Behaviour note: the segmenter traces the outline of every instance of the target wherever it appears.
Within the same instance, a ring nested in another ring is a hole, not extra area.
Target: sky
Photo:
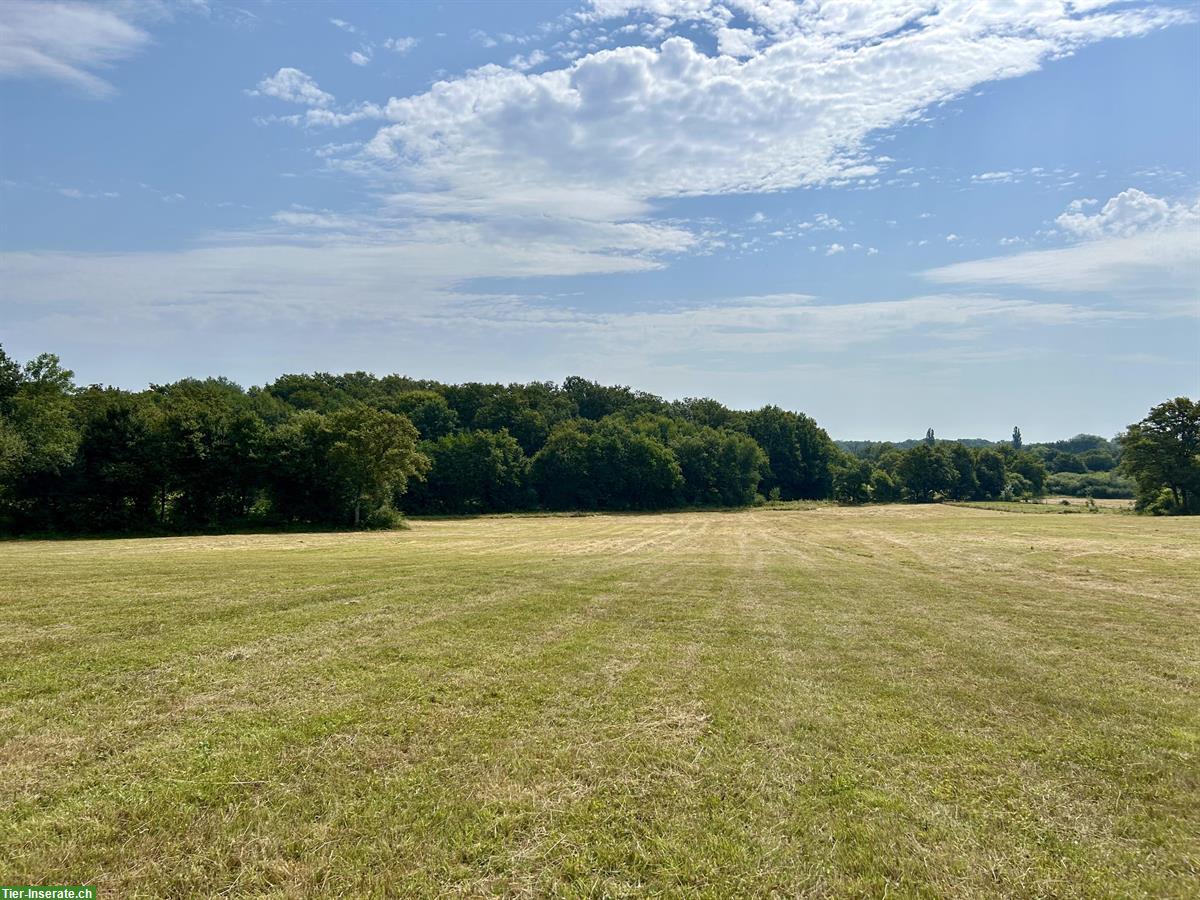
[[[1006,438],[1017,424],[1028,441],[1117,432],[1169,397],[1200,394],[1200,3],[1087,0],[583,0],[532,2],[291,3],[265,0],[95,3],[7,0],[0,5],[0,345],[19,360],[54,351],[82,382],[139,388],[188,376],[224,375],[249,386],[286,372],[363,370],[450,381],[557,381],[572,373],[674,397],[709,396],[740,409],[772,403],[809,413],[837,439],[898,439],[921,436]]]

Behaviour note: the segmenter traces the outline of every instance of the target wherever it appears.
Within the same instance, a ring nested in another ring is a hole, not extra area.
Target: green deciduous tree
[[[669,445],[678,460],[683,480],[683,502],[695,505],[716,505],[735,506],[748,504],[754,501],[763,472],[768,469],[768,461],[765,453],[752,438],[743,434],[700,425],[691,433],[680,436]]]
[[[1122,454],[1121,468],[1137,483],[1138,507],[1154,511],[1188,514],[1200,513],[1200,404],[1185,397],[1179,397],[1155,406],[1143,420],[1131,426],[1121,438]]]
[[[957,473],[943,449],[937,446],[924,443],[917,445],[906,451],[897,466],[896,475],[907,497],[917,502],[929,502],[935,500],[938,496],[947,494],[954,484]]]
[[[418,431],[406,417],[356,403],[331,414],[326,424],[333,438],[329,448],[329,460],[342,496],[352,514],[353,525],[362,524],[364,508],[370,515],[391,509],[395,496],[405,493],[410,478],[422,476],[429,468],[429,459],[417,449]]]
[[[763,490],[778,488],[781,499],[826,499],[832,494],[832,464],[838,452],[826,433],[810,418],[772,405],[746,415],[746,430],[768,455],[770,469],[763,481]]]
[[[529,460],[516,440],[505,429],[498,432],[480,430],[447,435],[435,441],[422,444],[422,450],[430,459],[431,467],[424,482],[414,486],[408,499],[412,507],[432,511],[455,512],[506,511],[531,506],[533,499],[528,487]]]
[[[833,496],[839,503],[852,504],[867,503],[872,497],[871,487],[874,471],[870,461],[865,460],[847,460],[841,465],[835,467],[833,473]]]
[[[1003,456],[995,450],[986,448],[978,451],[975,460],[975,471],[977,486],[977,498],[985,500],[998,499],[1003,494],[1005,486],[1005,464]]]

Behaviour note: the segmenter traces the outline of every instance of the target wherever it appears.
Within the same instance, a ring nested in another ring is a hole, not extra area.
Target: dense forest
[[[267,385],[245,389],[223,378],[187,379],[134,392],[96,385],[80,387],[52,353],[21,364],[0,351],[0,529],[8,533],[158,532],[287,525],[388,527],[404,512],[449,514],[527,510],[621,510],[740,506],[777,500],[830,499],[843,503],[1034,498],[1048,491],[1105,494],[1134,484],[1115,473],[1130,447],[1091,436],[1025,448],[1016,429],[1012,441],[982,447],[927,438],[906,446],[865,443],[843,451],[809,416],[774,406],[740,412],[710,399],[667,400],[641,391],[569,377],[563,383],[455,384],[365,373],[285,375]],[[1196,500],[1194,449],[1169,478],[1160,471],[1137,481],[1140,505],[1158,512],[1190,511]],[[1195,404],[1181,414],[1195,419]]]

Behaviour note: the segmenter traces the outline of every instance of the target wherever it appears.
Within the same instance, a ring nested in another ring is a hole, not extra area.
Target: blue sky
[[[1166,397],[1200,393],[1200,10],[1192,3],[872,0],[586,0],[536,3],[8,2],[0,6],[0,342],[15,357],[56,351],[83,381],[138,387],[190,375],[224,374],[249,385],[288,371],[363,369],[447,380],[534,381],[579,374],[676,397],[707,395],[742,408],[774,403],[812,413],[835,437],[896,439],[924,434],[1002,438],[1018,423],[1028,440],[1117,431]]]

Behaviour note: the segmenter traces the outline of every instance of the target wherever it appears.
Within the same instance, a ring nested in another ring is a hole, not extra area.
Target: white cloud
[[[272,217],[272,221],[282,225],[298,228],[353,230],[356,226],[355,220],[351,217],[332,213],[328,211],[316,212],[300,209],[276,212]]]
[[[862,153],[873,133],[909,122],[928,107],[957,97],[980,84],[1036,71],[1045,61],[1107,36],[1136,34],[1183,19],[1183,12],[1150,7],[1074,16],[1051,1],[966,8],[906,1],[860,7],[827,4],[819,14],[797,5],[775,16],[762,3],[743,10],[773,36],[773,42],[744,63],[728,56],[707,56],[686,38],[669,37],[657,50],[633,45],[593,53],[564,68],[531,75],[491,65],[435,85],[428,93],[390,100],[386,108],[390,123],[368,145],[373,161],[383,167],[403,159],[405,174],[451,190],[527,183],[608,186],[641,199],[783,189],[871,176],[877,169]],[[615,14],[632,6],[676,16],[713,10],[711,4],[599,4],[597,14]],[[893,29],[904,22],[913,26],[896,34]]]
[[[71,187],[58,187],[57,193],[65,197],[72,199],[115,199],[120,197],[119,192],[111,191],[102,191],[90,192]]]
[[[954,264],[924,272],[924,276],[936,282],[982,285],[1011,285],[1051,291],[1129,293],[1151,297],[1196,296],[1200,273],[1200,237],[1193,231],[1180,230],[1125,238],[1107,238],[1058,249],[1033,251]]]
[[[408,52],[417,46],[420,42],[418,38],[405,36],[406,37],[390,38],[386,39],[383,43],[384,48],[399,54],[403,54]]]
[[[344,20],[337,18],[330,18],[329,22],[338,28],[349,33],[356,34],[360,33],[359,29],[352,24]]]
[[[376,118],[386,122],[360,149],[327,157],[329,165],[393,187],[391,203],[407,203],[407,214],[436,218],[465,216],[489,228],[517,215],[517,230],[529,227],[527,216],[542,216],[546,227],[576,233],[585,221],[592,239],[601,223],[625,242],[638,235],[649,242],[641,249],[628,242],[604,252],[620,255],[674,253],[682,245],[707,250],[716,244],[682,225],[645,225],[658,200],[709,194],[763,192],[868,179],[889,157],[871,158],[867,146],[876,133],[916,120],[931,106],[958,97],[982,83],[1036,71],[1044,62],[1106,36],[1140,33],[1182,19],[1180,12],[1149,7],[1084,15],[1068,12],[1050,0],[1031,0],[1021,6],[964,7],[911,0],[883,0],[870,6],[734,2],[730,8],[753,26],[757,53],[745,61],[726,54],[708,55],[684,37],[669,37],[656,48],[629,45],[595,52],[546,71],[530,72],[550,62],[540,49],[436,83],[426,93],[337,109],[333,98],[297,69],[282,70],[259,86],[259,92],[306,104],[307,111],[273,119],[295,125],[334,127]],[[724,6],[702,1],[625,3],[597,3],[584,20],[641,9],[662,32],[692,20],[719,37],[734,18]],[[793,227],[843,230],[835,218],[827,217]],[[495,44],[496,38],[476,32],[474,40]],[[511,35],[497,35],[508,44],[525,42]]]
[[[0,78],[47,78],[68,84],[94,97],[107,97],[116,92],[113,85],[95,73],[133,55],[151,41],[149,34],[119,14],[118,9],[73,2],[30,2],[26,0],[4,0],[0,5]]]
[[[932,328],[948,337],[954,330],[1009,326],[1016,324],[1049,326],[1079,324],[1137,317],[1131,313],[1097,310],[1061,303],[1039,303],[980,295],[931,295],[898,300],[838,304],[817,302],[806,295],[772,295],[761,297],[732,298],[716,303],[650,312],[564,315],[559,318],[559,328],[585,329],[597,344],[623,350],[639,349],[646,354],[668,354],[676,352],[769,354],[790,351],[838,350]]]
[[[366,66],[370,64],[372,57],[371,51],[369,47],[365,47],[358,51],[353,51],[348,55],[348,59],[356,66]]]
[[[825,256],[831,256],[845,252],[845,247],[839,243],[834,242],[826,247]]]
[[[1096,204],[1096,200],[1074,200],[1056,222],[1080,241],[1072,246],[964,262],[925,271],[924,276],[936,282],[982,285],[1012,285],[1054,291],[1097,292],[1133,295],[1152,302],[1190,298],[1193,305],[1200,290],[1200,203],[1171,202],[1131,188],[1110,199],[1094,216],[1080,211]],[[1007,246],[1022,242],[1020,238],[1002,238],[1000,244]]]
[[[525,55],[516,55],[511,58],[508,65],[523,72],[540,66],[546,62],[549,58],[547,54],[538,48]]]
[[[733,57],[742,58],[753,56],[764,39],[750,29],[732,28],[723,27],[717,30],[716,34],[719,53]]]
[[[954,243],[959,241],[961,239],[957,234],[951,233],[945,236],[946,243]]]
[[[333,95],[321,90],[313,78],[296,68],[282,67],[275,74],[260,81],[255,90],[247,92],[253,96],[267,96],[285,101],[313,107],[326,107],[334,101]]]
[[[1078,237],[1091,238],[1114,236],[1130,236],[1140,233],[1200,226],[1200,200],[1191,204],[1175,203],[1148,194],[1135,188],[1129,188],[1108,200],[1096,214],[1090,216],[1082,211],[1086,207],[1096,204],[1096,200],[1075,200],[1055,221],[1065,231]]]

